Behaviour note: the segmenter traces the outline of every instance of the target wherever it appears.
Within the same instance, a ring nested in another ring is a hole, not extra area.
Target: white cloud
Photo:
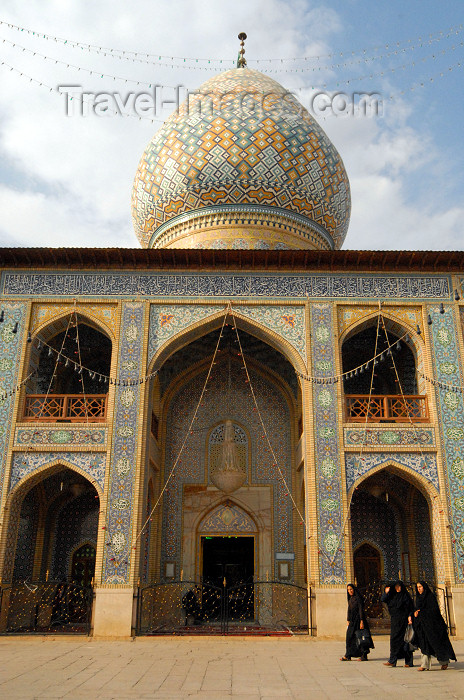
[[[0,67],[3,101],[0,111],[0,168],[4,183],[0,190],[0,245],[137,246],[130,219],[130,193],[139,158],[158,125],[130,118],[65,118],[63,99]],[[306,0],[224,0],[220,2],[175,0],[154,3],[144,0],[129,7],[121,0],[100,0],[98,4],[71,0],[65,3],[52,0],[31,0],[26,5],[8,1],[2,9],[9,21],[51,33],[97,44],[175,56],[230,56],[229,68],[238,51],[237,32],[248,31],[247,57],[318,55],[332,53],[343,27],[335,10]],[[351,182],[353,201],[352,221],[345,248],[450,248],[462,246],[458,227],[463,212],[447,200],[445,191],[437,208],[437,193],[429,174],[433,171],[445,182],[454,163],[443,164],[432,137],[418,118],[414,102],[400,101],[386,104],[384,117],[376,119],[356,118],[329,119],[321,123],[343,157]],[[2,36],[34,50],[83,67],[147,82],[153,81],[171,85],[181,83],[193,89],[214,73],[206,71],[170,70],[96,55],[2,28]],[[53,64],[3,44],[4,60],[49,85],[80,83],[95,89],[126,89],[123,84]],[[328,70],[314,76],[272,75],[289,87],[324,80],[332,73]],[[385,95],[395,89],[393,84],[385,84]],[[5,171],[10,165],[13,171],[10,178]]]

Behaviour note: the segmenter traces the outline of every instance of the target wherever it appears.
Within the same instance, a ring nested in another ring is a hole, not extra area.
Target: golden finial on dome
[[[247,38],[247,34],[245,32],[241,32],[240,34],[239,32],[238,39],[240,40],[241,44],[240,43],[240,48],[237,60],[237,68],[244,67],[248,64],[247,63],[246,60],[244,56],[245,52],[244,43]]]

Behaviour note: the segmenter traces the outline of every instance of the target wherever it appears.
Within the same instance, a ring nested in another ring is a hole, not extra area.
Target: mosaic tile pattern
[[[339,308],[338,313],[338,322],[339,334],[342,335],[349,327],[378,312],[378,307],[368,306],[347,306]],[[396,319],[401,323],[411,327],[415,328],[417,323],[423,331],[422,314],[420,307],[410,307],[406,308],[396,307],[385,307],[383,310],[388,317],[392,317]]]
[[[464,499],[463,495],[464,481],[464,396],[435,386],[439,415],[438,421],[443,447],[443,456],[446,467],[449,517],[453,528],[452,546],[455,569],[456,580],[464,583]],[[440,315],[438,306],[429,306],[428,311],[432,319],[432,325],[428,326],[432,347],[434,375],[439,382],[462,386],[464,382],[462,366],[460,361],[457,334],[460,330],[455,322],[453,307],[445,304],[445,313]]]
[[[305,312],[303,307],[278,305],[280,306],[244,306],[234,307],[234,311],[238,314],[256,321],[285,339],[296,349],[306,365],[306,343],[305,320]]]
[[[139,294],[149,297],[218,297],[233,298],[238,297],[314,299],[329,298],[339,299],[352,298],[364,299],[381,297],[387,299],[441,299],[450,298],[451,281],[448,276],[393,275],[379,276],[339,274],[328,275],[310,274],[281,275],[277,274],[179,274],[77,273],[63,271],[56,273],[44,272],[30,273],[6,271],[2,273],[2,294],[20,296],[80,295],[85,296],[135,296]]]
[[[380,446],[384,447],[409,446],[415,446],[428,447],[435,446],[435,432],[433,428],[424,428],[420,427],[414,428],[365,428],[350,428],[344,427],[344,441],[345,447],[358,446]]]
[[[399,536],[398,519],[393,509],[385,502],[366,493],[357,492],[352,501],[351,512],[352,546],[354,551],[362,544],[366,542],[380,550],[383,560],[383,578],[397,580],[398,572],[402,567],[399,545]]]
[[[39,468],[44,466],[50,463],[62,460],[67,463],[76,466],[89,476],[90,480],[96,482],[103,491],[105,483],[106,455],[102,453],[80,452],[18,452],[13,455],[12,467],[9,490],[11,491],[24,477],[28,476]]]
[[[319,558],[320,576],[321,584],[345,583],[346,576],[343,528],[341,480],[341,459],[338,438],[337,391],[336,385],[322,385],[313,384],[313,398],[318,516],[318,541],[321,554]],[[334,374],[335,352],[339,352],[334,331],[333,309],[331,304],[312,304],[311,311],[312,356],[315,377],[322,378]]]
[[[107,429],[90,427],[82,428],[65,428],[61,427],[55,428],[32,427],[30,428],[16,428],[14,443],[15,446],[35,445],[41,445],[61,447],[63,445],[76,445],[80,446],[87,445],[105,447],[107,439]]]
[[[217,306],[201,305],[180,305],[151,305],[150,310],[150,315],[148,355],[147,366],[150,366],[152,360],[157,351],[163,344],[188,327],[201,320],[209,316],[219,313],[224,310]]]
[[[96,550],[98,531],[99,503],[92,493],[81,496],[64,505],[57,516],[54,537],[50,578],[57,581],[70,578],[73,552],[80,546],[86,543],[91,543]]]
[[[432,540],[430,528],[430,518],[428,506],[426,501],[420,493],[416,493],[414,501],[415,516],[414,520],[416,543],[417,543],[416,550],[419,576],[427,581],[433,581],[435,577]]]
[[[333,236],[337,248],[341,246],[348,226],[351,206],[349,184],[341,158],[323,130],[297,100],[275,81],[255,70],[243,68],[228,71],[208,80],[165,123],[150,142],[140,162],[135,179],[132,197],[132,211],[135,230],[143,247],[150,247],[152,235],[163,222],[181,213],[213,204],[241,204],[272,205],[300,213],[324,227]],[[257,114],[257,103],[263,113]]]
[[[439,484],[437,466],[436,454],[427,452],[422,454],[401,452],[396,453],[392,452],[388,453],[378,452],[372,453],[364,452],[361,454],[350,453],[345,455],[345,463],[347,490],[349,490],[360,477],[366,474],[374,468],[383,465],[387,465],[393,461],[419,474],[427,479],[439,490]]]
[[[163,537],[161,551],[161,573],[164,572],[164,562],[175,561],[177,570],[181,570],[182,510],[182,495],[184,484],[207,484],[206,459],[208,453],[209,431],[215,428],[219,417],[228,418],[248,433],[251,443],[251,461],[250,486],[268,484],[272,486],[273,506],[274,547],[276,552],[294,552],[292,516],[292,505],[278,471],[273,465],[268,446],[254,408],[250,391],[240,364],[233,362],[231,368],[232,392],[228,395],[228,372],[218,364],[211,376],[207,392],[198,413],[197,424],[200,428],[189,435],[182,455],[166,489],[163,501]],[[292,481],[289,413],[287,405],[281,393],[260,375],[251,371],[251,379],[279,465],[288,483]],[[182,443],[195,407],[198,401],[206,374],[202,373],[183,386],[173,398],[166,419],[166,425],[171,427],[166,436],[165,479],[171,470]]]
[[[2,301],[1,308],[4,313],[4,320],[0,327],[0,397],[12,390],[18,384],[20,356],[24,335],[25,324],[26,304],[22,302],[8,302]],[[2,486],[11,428],[15,395],[0,399],[0,491]],[[18,333],[12,333],[16,323],[18,323]]]
[[[212,532],[217,534],[221,533],[236,532],[251,533],[256,532],[256,527],[251,518],[242,510],[237,506],[231,503],[226,503],[219,506],[205,517],[199,526],[199,531],[203,533]]]
[[[89,316],[103,323],[106,327],[110,328],[114,335],[116,334],[117,316],[117,309],[116,305],[94,304],[50,304],[44,305],[34,304],[31,316],[30,330],[33,334],[38,327],[42,326],[46,323],[52,322],[56,318],[66,314],[76,312],[85,316]]]
[[[110,544],[106,546],[102,577],[103,582],[116,584],[124,584],[129,582],[134,490],[137,454],[137,441],[142,419],[140,404],[143,387],[118,386],[115,393],[114,434],[110,465],[109,501],[106,526],[107,537]],[[122,309],[120,340],[118,359],[118,380],[122,383],[137,380],[142,372],[143,333],[145,318],[145,304],[138,302],[125,302]]]

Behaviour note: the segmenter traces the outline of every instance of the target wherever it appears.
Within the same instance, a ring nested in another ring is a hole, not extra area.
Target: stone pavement
[[[0,637],[0,699],[69,698],[78,700],[146,698],[220,700],[231,697],[237,700],[275,700],[285,698],[311,699],[378,698],[418,700],[444,698],[464,698],[464,641],[455,641],[454,645],[459,661],[443,673],[435,661],[431,672],[418,673],[417,669],[387,668],[382,665],[388,654],[388,637],[377,637],[368,663],[338,661],[344,650],[343,642],[297,637],[293,638],[193,637],[139,638],[134,641],[109,642],[80,638]],[[416,665],[420,656],[416,653]]]

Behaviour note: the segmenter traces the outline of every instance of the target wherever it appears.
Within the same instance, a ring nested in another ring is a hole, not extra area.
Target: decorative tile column
[[[0,309],[4,314],[4,319],[0,326],[0,472],[1,484],[5,489],[4,479],[6,463],[8,458],[8,449],[12,425],[13,411],[15,400],[15,393],[12,393],[18,382],[22,345],[25,340],[25,320],[27,307],[25,302],[15,302],[3,301],[0,305]],[[17,333],[13,332],[16,323],[18,324]]]
[[[132,536],[135,502],[136,469],[140,447],[140,436],[143,429],[143,400],[145,385],[138,384],[139,377],[145,375],[143,359],[145,319],[145,304],[141,302],[125,302],[122,307],[118,359],[118,369],[116,383],[112,449],[110,461],[110,477],[106,527],[106,547],[102,575],[102,584],[128,584],[130,580],[130,571],[132,552]]]
[[[464,409],[464,398],[462,394],[436,385],[438,416],[438,423],[442,442],[443,456],[447,482],[446,486],[449,518],[451,527],[451,543],[456,581],[464,584]],[[462,331],[456,324],[452,305],[445,305],[445,314],[440,314],[438,306],[429,306],[428,311],[432,320],[429,330],[432,348],[434,375],[438,382],[459,387],[464,385],[463,367],[459,355],[459,344],[457,334]]]
[[[343,533],[342,479],[337,400],[337,384],[323,384],[323,378],[335,375],[335,352],[337,352],[332,305],[327,303],[319,304],[311,304],[311,337],[313,374],[316,379],[313,388],[313,397],[316,473],[319,564],[320,584],[340,584],[345,582],[346,575],[345,556],[345,545]]]

